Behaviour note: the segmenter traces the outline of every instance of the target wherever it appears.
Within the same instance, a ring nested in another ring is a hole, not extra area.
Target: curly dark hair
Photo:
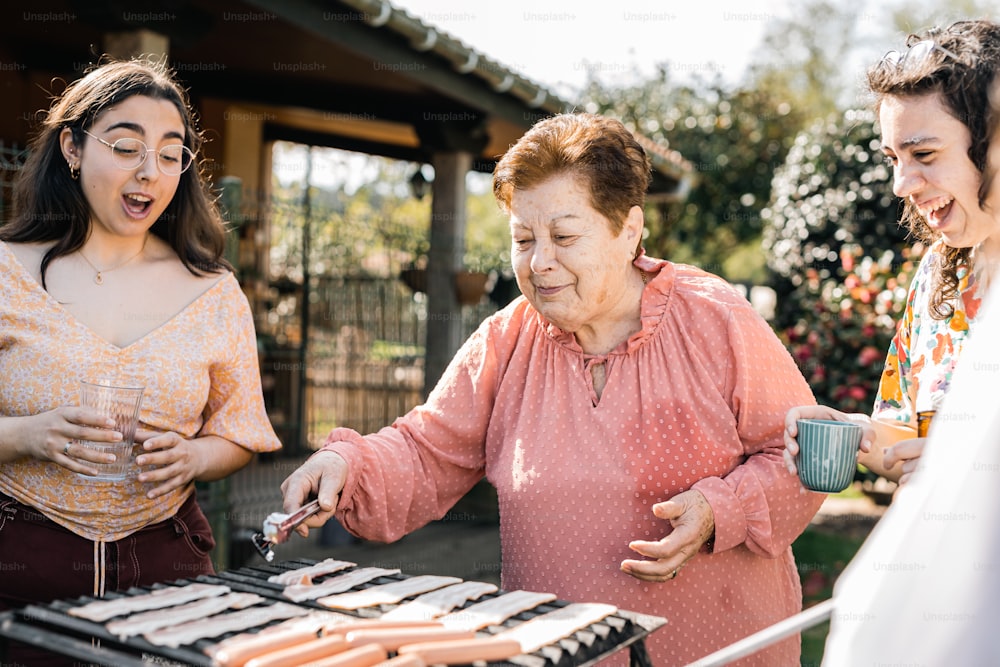
[[[993,176],[987,160],[989,145],[997,130],[1000,119],[1000,24],[985,20],[969,20],[954,23],[943,29],[931,28],[920,34],[909,34],[906,43],[909,51],[898,57],[886,57],[867,71],[867,88],[874,94],[876,110],[886,96],[918,96],[939,93],[951,114],[968,128],[972,139],[967,155],[980,174],[979,205],[983,209]],[[942,260],[935,266],[934,285],[930,301],[930,315],[937,319],[945,319],[953,314],[952,300],[959,294],[959,269],[971,265],[971,249],[946,247]],[[916,238],[929,244],[937,240],[941,234],[932,230],[910,201],[904,201],[902,219]],[[909,57],[916,47],[920,49],[919,57]]]
[[[63,129],[69,128],[77,145],[84,143],[84,134],[105,111],[133,96],[140,95],[168,101],[177,108],[185,128],[184,143],[196,156],[203,142],[186,94],[163,60],[136,60],[100,62],[81,78],[70,83],[44,114],[40,129],[29,144],[29,154],[14,186],[12,218],[0,228],[0,240],[12,242],[35,242],[56,241],[41,260],[41,280],[44,289],[46,269],[54,259],[73,253],[82,246],[90,234],[91,212],[78,181],[73,179],[60,150],[60,135]],[[169,244],[192,274],[201,275],[233,269],[223,256],[225,248],[225,226],[200,164],[196,161],[181,177],[174,197],[150,231]]]

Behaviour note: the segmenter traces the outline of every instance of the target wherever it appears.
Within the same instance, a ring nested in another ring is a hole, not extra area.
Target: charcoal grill
[[[68,609],[92,602],[96,598],[86,597],[55,601],[43,605],[37,604],[0,614],[0,663],[4,663],[8,646],[15,640],[88,663],[116,667],[129,667],[149,664],[211,666],[213,661],[203,652],[205,648],[237,633],[229,633],[174,648],[153,645],[139,635],[122,639],[107,631],[103,624],[68,615]],[[619,650],[629,648],[631,665],[638,667],[651,665],[645,646],[645,636],[667,623],[664,618],[620,610],[603,620],[530,654],[520,655],[492,665],[515,665],[519,667],[582,667],[591,665]],[[172,582],[169,585],[186,585],[194,582],[225,585],[237,592],[256,593],[271,602],[291,602],[282,595],[283,586],[266,580],[269,576],[315,564],[316,560],[298,559],[261,566],[246,567],[217,574]],[[494,634],[566,605],[567,601],[557,600],[512,617],[501,626],[490,626],[480,632]],[[335,611],[363,618],[376,618],[396,605],[382,605],[353,612]],[[408,578],[405,573],[381,577],[351,590],[358,590]],[[109,593],[104,599],[145,594],[166,584],[148,588],[137,588],[121,593]],[[295,604],[315,610],[330,610],[314,601],[305,601]],[[505,593],[500,591],[468,603],[464,606]]]

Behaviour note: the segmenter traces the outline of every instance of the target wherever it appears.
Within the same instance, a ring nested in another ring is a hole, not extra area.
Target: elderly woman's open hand
[[[700,491],[690,490],[675,496],[669,500],[653,506],[654,515],[661,519],[669,520],[673,528],[671,533],[659,541],[634,541],[629,544],[630,549],[650,560],[626,560],[621,563],[622,571],[640,580],[654,582],[665,582],[674,578],[685,563],[695,556],[704,543],[710,539],[715,530],[714,513],[706,498]]]

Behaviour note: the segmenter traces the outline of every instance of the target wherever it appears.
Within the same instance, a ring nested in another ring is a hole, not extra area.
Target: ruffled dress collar
[[[674,287],[675,267],[670,261],[649,257],[643,248],[632,264],[647,274],[648,280],[643,289],[640,306],[640,329],[619,345],[607,355],[584,355],[587,356],[604,357],[617,354],[628,354],[634,352],[653,336],[663,319],[669,305],[669,297]],[[547,334],[558,344],[572,350],[583,353],[573,333],[565,331],[542,318]],[[542,317],[536,310],[536,316]]]

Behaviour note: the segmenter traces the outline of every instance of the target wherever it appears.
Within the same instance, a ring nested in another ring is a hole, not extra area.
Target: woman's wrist
[[[30,450],[27,446],[27,440],[22,431],[25,417],[0,417],[0,462],[7,462],[31,454]]]

